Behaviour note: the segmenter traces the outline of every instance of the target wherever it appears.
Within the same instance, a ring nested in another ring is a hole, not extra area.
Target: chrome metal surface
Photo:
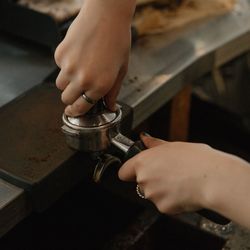
[[[56,69],[55,64],[50,52],[45,50],[41,48],[38,49],[30,44],[25,44],[25,42],[18,43],[13,41],[15,39],[8,38],[1,34],[0,35],[0,107],[6,104],[17,97],[23,94],[23,93],[36,85],[41,83],[52,71]]]
[[[63,125],[62,130],[66,137],[66,141],[69,146],[74,149],[87,152],[94,152],[103,151],[107,149],[111,144],[111,138],[119,132],[119,127],[122,116],[122,112],[120,108],[115,112],[110,112],[106,108],[97,114],[95,113],[89,113],[84,116],[74,118],[68,117],[64,114],[62,119],[63,121]]]
[[[94,128],[104,126],[108,124],[113,122],[116,118],[118,114],[115,112],[105,111],[107,112],[97,115],[88,115],[77,117],[68,117],[66,118],[69,123],[77,129],[86,128]]]
[[[111,137],[111,142],[115,147],[119,148],[122,152],[126,154],[129,150],[131,147],[135,142],[126,137],[119,133],[113,137]]]
[[[20,188],[14,186],[1,179],[0,180],[0,238],[7,232],[12,228],[21,220],[29,214],[30,210],[24,195],[24,190]]]
[[[69,146],[74,149],[87,152],[92,152],[105,151],[112,144],[126,154],[134,143],[133,141],[119,133],[119,129],[122,116],[122,112],[119,107],[116,112],[111,112],[103,106],[103,109],[101,106],[100,112],[90,112],[83,116],[77,117],[69,117],[64,114],[62,119],[63,123],[62,130],[66,137],[66,141]],[[94,111],[96,110],[94,106]]]
[[[100,182],[103,176],[107,169],[119,166],[121,165],[121,163],[120,159],[111,155],[107,154],[104,154],[99,156],[99,160],[95,168],[93,176],[93,180],[97,183]]]
[[[89,129],[95,130],[101,128],[101,127],[112,126],[112,123],[116,123],[120,121],[122,113],[120,108],[118,107],[117,106],[117,111],[113,112],[108,109],[105,104],[103,100],[101,99],[93,106],[89,112],[82,116],[75,117],[71,117],[67,116],[64,113],[63,117],[63,121],[65,125],[66,125],[70,128],[74,129],[78,131],[86,132],[88,128]]]
[[[0,180],[0,198],[1,196],[0,203],[0,209],[1,209],[6,206],[14,199],[23,193],[23,190],[10,184],[5,181],[1,179]]]
[[[181,89],[184,84],[191,83],[199,77],[213,68],[227,62],[250,49],[250,0],[239,0],[236,5],[234,11],[228,14],[205,21],[199,24],[195,24],[189,28],[168,34],[145,38],[133,48],[130,61],[129,71],[127,79],[124,83],[119,98],[120,101],[125,103],[133,108],[134,114],[133,129],[167,102]]]

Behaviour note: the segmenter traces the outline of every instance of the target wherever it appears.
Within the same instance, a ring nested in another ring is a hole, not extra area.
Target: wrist
[[[240,196],[242,191],[249,189],[243,185],[248,185],[250,178],[250,171],[249,164],[243,160],[235,156],[221,152],[217,151],[218,154],[214,163],[213,167],[211,167],[211,172],[205,186],[203,195],[202,204],[203,207],[214,211],[222,214],[226,216],[230,217],[230,210],[233,204],[232,205],[233,198]]]

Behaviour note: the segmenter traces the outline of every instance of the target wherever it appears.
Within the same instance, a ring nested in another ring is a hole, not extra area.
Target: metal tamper
[[[66,137],[66,141],[69,146],[74,149],[80,151],[89,152],[100,160],[99,161],[94,170],[93,180],[98,183],[101,179],[106,169],[114,164],[121,164],[121,160],[116,157],[106,154],[107,150],[112,146],[119,149],[124,155],[126,160],[146,149],[141,141],[135,142],[120,133],[120,125],[122,117],[122,111],[120,105],[115,112],[113,112],[107,109],[103,100],[100,100],[88,113],[83,116],[77,117],[69,117],[63,114],[63,123],[62,130]],[[224,225],[229,223],[229,220],[214,212],[207,210],[202,210],[198,213],[215,223]]]
[[[94,174],[94,179],[97,183],[108,166],[109,166],[116,161],[120,161],[116,158],[106,154],[105,153],[112,145],[123,153],[126,159],[130,158],[145,149],[145,147],[141,141],[135,142],[120,133],[120,125],[122,117],[122,111],[119,105],[115,113],[107,109],[103,100],[100,100],[88,113],[83,116],[77,117],[69,117],[63,114],[63,123],[62,130],[66,137],[66,141],[69,146],[74,149],[80,151],[88,152],[98,157],[100,161],[97,165]]]

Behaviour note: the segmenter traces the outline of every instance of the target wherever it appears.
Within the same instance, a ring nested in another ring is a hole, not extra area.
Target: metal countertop
[[[191,83],[203,74],[212,70],[215,66],[219,66],[241,54],[250,50],[250,0],[239,0],[234,11],[228,14],[211,19],[200,24],[195,24],[186,29],[164,35],[145,38],[133,48],[131,56],[128,78],[124,83],[119,99],[123,102],[132,107],[134,111],[134,118],[133,129],[168,101],[186,84]]]
[[[191,83],[200,76],[215,67],[227,62],[250,49],[250,0],[240,0],[233,12],[193,26],[186,30],[181,30],[175,33],[145,38],[137,43],[134,47],[132,51],[128,76],[123,85],[119,100],[127,104],[133,108],[134,112],[133,129],[169,100],[182,88],[184,84]],[[52,56],[41,50],[13,43],[12,40],[0,35],[0,107],[17,97],[27,90],[38,84],[50,74],[56,68]],[[22,190],[5,182],[0,179],[0,229],[0,235],[7,231],[30,212],[30,208]],[[10,208],[15,211],[15,219],[10,219],[13,217],[13,213],[6,212],[6,208]],[[5,228],[1,228],[4,224]],[[8,222],[6,225],[4,221]]]
[[[14,99],[18,97],[34,86],[41,83],[56,67],[56,66],[50,52],[45,49],[46,48],[39,47],[39,50],[36,45],[31,44],[27,44],[23,41],[19,42],[12,38],[10,38],[6,35],[0,33],[0,101],[0,108]]]

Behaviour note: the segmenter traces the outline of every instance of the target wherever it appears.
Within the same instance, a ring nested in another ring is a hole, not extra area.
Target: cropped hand
[[[120,89],[122,81],[127,71],[131,41],[131,22],[135,6],[135,0],[85,0],[81,11],[70,27],[65,38],[57,48],[55,54],[55,59],[57,64],[61,69],[56,82],[57,87],[62,91],[62,100],[67,106],[64,112],[70,116],[78,116],[87,112],[93,106],[81,97],[83,93],[92,100],[96,101],[105,96],[106,105],[109,109],[115,110],[116,99]]]
[[[236,218],[236,215],[232,215],[232,211],[238,211],[233,207],[240,202],[233,199],[241,199],[245,201],[244,193],[248,189],[244,188],[235,189],[235,186],[240,186],[238,182],[250,184],[250,173],[249,168],[244,168],[248,164],[239,158],[214,149],[207,145],[203,144],[176,142],[168,142],[147,136],[142,136],[141,138],[148,149],[135,156],[124,164],[118,173],[121,180],[128,181],[136,181],[147,199],[151,200],[162,213],[171,214],[177,214],[183,212],[195,211],[204,208],[210,209],[223,214],[229,218]],[[250,201],[247,201],[248,209],[250,208]]]

